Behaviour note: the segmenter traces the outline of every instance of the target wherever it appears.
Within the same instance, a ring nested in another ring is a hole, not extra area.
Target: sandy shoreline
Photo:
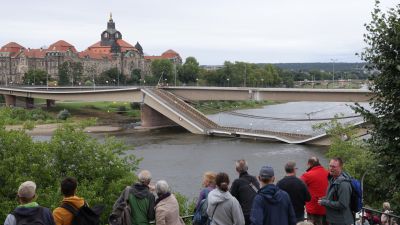
[[[32,130],[27,130],[26,133],[30,135],[52,135],[56,129],[57,129],[60,124],[44,124],[42,125],[36,125],[34,129]],[[123,130],[123,128],[119,126],[106,125],[103,125],[99,126],[90,126],[85,128],[84,131],[88,133],[96,133],[111,132],[115,132]],[[16,130],[21,129],[24,127],[21,125],[7,125],[5,130]]]

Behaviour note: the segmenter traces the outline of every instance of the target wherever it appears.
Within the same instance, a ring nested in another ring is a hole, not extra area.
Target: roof
[[[158,59],[166,59],[164,57],[160,56],[144,56],[145,59],[153,60]]]
[[[170,49],[170,50],[167,51],[161,54],[163,55],[159,56],[144,56],[144,58],[148,60],[165,59],[175,59],[173,58],[179,57],[180,59],[180,55],[176,52],[175,51]]]
[[[111,46],[101,46],[101,41],[100,41],[88,47],[88,49],[84,51],[90,51],[94,53],[109,54],[111,53]],[[115,41],[120,47],[121,48],[121,52],[130,51],[138,51],[136,48],[127,42],[121,39],[119,39]]]
[[[77,51],[74,46],[67,42],[63,40],[60,40],[56,42],[52,44],[51,44],[47,50],[52,51],[58,51],[65,52],[69,50],[70,50],[74,53],[77,53]]]
[[[45,58],[46,54],[46,51],[42,49],[28,49],[30,48],[23,50],[23,54],[28,58]]]
[[[9,54],[12,56],[24,49],[26,48],[24,47],[19,44],[15,42],[11,42],[5,45],[0,48],[0,52],[9,52],[14,54]]]
[[[178,53],[171,49],[161,54],[163,55],[160,55],[164,57],[165,58],[169,58],[167,59],[178,57],[176,56],[180,57]]]
[[[110,59],[110,54],[98,53],[94,52],[90,50],[86,50],[82,52],[80,52],[78,53],[78,57],[81,58],[88,58],[101,60],[102,59],[106,59],[104,58]]]

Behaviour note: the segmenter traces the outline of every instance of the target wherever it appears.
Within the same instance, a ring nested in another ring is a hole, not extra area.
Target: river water
[[[318,156],[323,165],[327,166],[327,160],[324,156],[327,147],[304,145],[298,145],[268,142],[260,140],[214,137],[195,135],[179,128],[167,128],[158,130],[148,131],[129,130],[112,134],[130,146],[135,146],[127,154],[133,154],[143,159],[139,165],[140,169],[149,169],[152,173],[154,182],[160,179],[166,180],[171,186],[173,191],[179,192],[191,198],[197,197],[201,188],[202,174],[206,171],[218,172],[223,171],[229,174],[231,181],[238,176],[235,171],[235,160],[244,159],[248,161],[250,174],[257,175],[259,168],[265,164],[274,167],[277,180],[281,179],[284,175],[284,164],[290,160],[294,160],[297,164],[299,176],[305,171],[307,159],[311,156]],[[280,117],[300,119],[309,118],[327,118],[342,113],[346,116],[355,114],[346,103],[300,102],[294,102],[267,106],[261,109],[241,110],[238,112],[269,117]],[[222,125],[261,129],[268,129],[293,132],[313,133],[312,125],[323,121],[302,122],[296,121],[280,121],[268,119],[257,119],[242,117],[222,113],[208,116],[209,118]],[[106,134],[91,134],[98,139],[103,141]]]

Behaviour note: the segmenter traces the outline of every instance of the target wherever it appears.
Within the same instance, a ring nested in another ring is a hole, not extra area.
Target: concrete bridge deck
[[[270,89],[263,88],[259,89],[247,88],[178,87],[158,88],[142,87],[116,88],[109,89],[103,88],[95,90],[91,88],[50,88],[50,90],[45,89],[0,87],[0,94],[6,95],[6,102],[14,99],[14,104],[16,96],[29,100],[32,104],[34,98],[57,100],[100,101],[121,101],[138,102],[143,103],[142,112],[142,125],[146,126],[169,125],[179,125],[191,132],[197,134],[238,137],[257,138],[296,144],[313,142],[326,136],[326,133],[322,133],[310,135],[272,131],[267,128],[264,130],[260,130],[220,126],[209,119],[203,114],[185,102],[181,97],[185,99],[196,100],[267,100],[298,101],[302,100],[315,101],[366,101],[370,96],[370,92],[366,90],[356,90],[294,89]]]

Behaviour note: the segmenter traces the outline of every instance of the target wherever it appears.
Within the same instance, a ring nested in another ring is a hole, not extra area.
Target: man
[[[155,220],[155,197],[150,191],[149,185],[151,180],[151,173],[147,170],[142,170],[138,175],[138,182],[132,185],[130,191],[128,201],[130,205],[131,209],[131,221],[132,225],[149,225],[149,222]],[[114,205],[114,210],[124,199],[124,191]]]
[[[61,205],[62,205],[66,204],[71,206],[77,210],[83,206],[85,202],[83,198],[76,196],[77,186],[77,180],[72,177],[68,177],[61,181],[61,191],[64,197],[61,203]],[[74,217],[74,215],[66,209],[62,207],[58,207],[53,211],[53,215],[56,225],[70,225]]]
[[[18,201],[20,204],[12,213],[8,215],[3,225],[16,225],[17,223],[26,224],[36,224],[53,225],[55,224],[51,212],[48,208],[41,207],[36,201],[36,184],[31,181],[26,181],[19,186],[18,191]]]
[[[349,181],[349,177],[343,172],[343,162],[341,158],[334,158],[330,160],[329,167],[329,177],[328,175],[329,185],[326,197],[318,199],[318,204],[325,206],[326,210],[326,216],[327,222],[331,225],[349,225],[354,223],[353,216],[350,207],[350,201],[352,189],[351,185]]]
[[[296,219],[293,207],[288,194],[274,185],[274,180],[275,180],[273,168],[268,166],[263,166],[260,171],[258,178],[260,182],[261,188],[258,193],[254,199],[250,217],[252,225],[296,225]]]
[[[306,171],[301,177],[301,178],[305,183],[311,195],[311,201],[307,202],[306,205],[307,219],[317,225],[326,225],[326,220],[325,216],[326,212],[325,207],[318,205],[318,199],[325,196],[328,185],[328,171],[320,165],[318,157],[310,157],[307,164],[308,169]]]
[[[250,225],[250,214],[253,200],[257,193],[260,187],[259,183],[255,177],[248,174],[248,166],[246,161],[244,159],[236,161],[236,170],[239,175],[238,179],[234,180],[230,189],[230,193],[238,200],[241,206],[244,216],[246,225]]]
[[[297,222],[304,221],[304,207],[306,203],[311,200],[310,194],[306,186],[303,181],[296,177],[296,163],[292,161],[286,162],[285,168],[286,176],[277,183],[277,186],[281,189],[285,191],[289,194],[295,213]]]

